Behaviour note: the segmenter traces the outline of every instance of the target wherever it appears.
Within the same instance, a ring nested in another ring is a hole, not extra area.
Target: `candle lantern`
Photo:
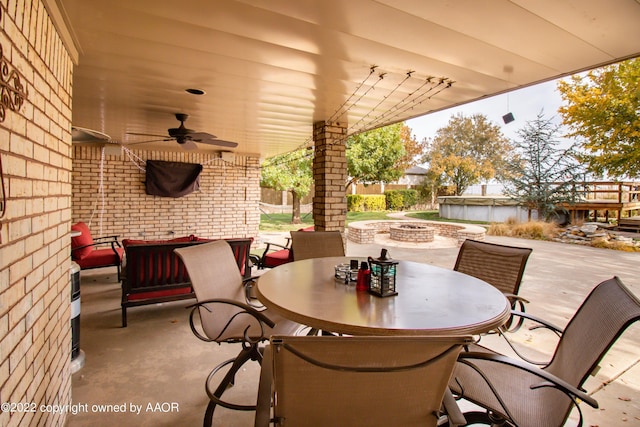
[[[376,296],[383,297],[397,295],[396,286],[396,270],[398,263],[397,261],[393,261],[388,255],[386,249],[382,249],[380,257],[376,259],[369,257],[368,259],[370,271],[370,286],[369,291]]]

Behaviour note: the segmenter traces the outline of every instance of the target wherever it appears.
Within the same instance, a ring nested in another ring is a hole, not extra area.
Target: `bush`
[[[417,203],[418,195],[417,190],[413,189],[401,189],[397,190],[389,190],[385,191],[386,201],[386,206],[388,210],[407,210],[413,206]]]
[[[386,209],[391,211],[398,210],[402,210],[403,204],[403,198],[402,194],[395,190],[388,190],[384,192],[386,200]]]
[[[356,194],[349,194],[346,196],[347,200],[347,208],[349,212],[364,212],[364,196]]]
[[[488,235],[513,237],[538,240],[550,240],[557,236],[559,230],[556,224],[538,221],[520,223],[512,219],[508,219],[505,223],[492,223],[487,232]]]
[[[403,209],[406,210],[416,205],[418,198],[418,191],[414,189],[404,189],[400,190],[396,190],[399,191],[403,196]]]
[[[385,195],[368,195],[348,194],[347,197],[347,208],[349,212],[381,211],[385,210]]]
[[[364,202],[366,211],[384,211],[386,208],[386,199],[385,195],[364,195],[365,200]]]

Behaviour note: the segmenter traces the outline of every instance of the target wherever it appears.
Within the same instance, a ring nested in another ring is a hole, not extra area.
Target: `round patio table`
[[[508,301],[501,292],[486,282],[462,273],[432,265],[400,260],[397,267],[396,288],[398,295],[382,298],[365,291],[356,291],[354,284],[347,285],[334,278],[334,266],[343,263],[349,263],[350,257],[330,257],[302,260],[278,266],[260,276],[257,285],[258,298],[269,309],[289,319],[311,327],[336,333],[355,335],[466,335],[483,333],[497,328],[506,322],[510,314]]]

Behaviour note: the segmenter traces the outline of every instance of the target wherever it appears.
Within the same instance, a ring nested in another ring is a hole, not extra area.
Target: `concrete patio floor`
[[[77,413],[68,417],[68,426],[200,426],[208,400],[204,390],[204,381],[209,371],[220,362],[236,355],[240,348],[235,345],[220,345],[205,343],[195,338],[189,328],[187,307],[193,301],[184,301],[133,308],[128,311],[129,326],[123,329],[120,324],[120,288],[113,268],[83,271],[81,275],[81,348],[86,355],[85,365],[73,377],[72,391]],[[563,327],[591,289],[600,282],[616,275],[636,294],[640,296],[640,253],[630,253],[566,244],[487,236],[486,241],[534,248],[525,272],[520,294],[531,301],[526,310]],[[636,324],[627,330],[606,356],[597,375],[589,379],[585,387],[600,402],[597,410],[581,404],[587,426],[639,426],[640,420],[640,325]],[[456,245],[449,247],[430,248],[386,246],[393,258],[427,263],[449,268],[453,267],[458,250]],[[257,363],[250,363],[229,393],[244,403],[255,402],[259,369]],[[547,334],[525,330],[518,334],[518,341],[534,355],[540,356],[554,347],[554,340]],[[218,408],[214,424],[218,426],[253,426],[253,412],[242,413]],[[381,244],[361,245],[348,241],[347,256],[374,256],[380,253]],[[504,345],[494,337],[484,337],[482,343],[504,351]],[[566,425],[576,425],[571,420]]]

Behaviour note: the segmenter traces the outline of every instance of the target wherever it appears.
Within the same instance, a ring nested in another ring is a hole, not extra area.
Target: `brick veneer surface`
[[[375,235],[379,233],[388,233],[391,226],[396,226],[405,224],[424,225],[433,228],[438,235],[457,239],[458,245],[460,245],[467,239],[471,239],[484,241],[486,232],[483,227],[469,224],[459,224],[427,221],[413,222],[403,220],[397,221],[374,220],[370,221],[360,221],[350,223],[347,230],[348,239],[359,244],[366,244],[373,243],[375,239]]]
[[[16,112],[7,108],[5,120],[0,123],[0,150],[8,199],[6,216],[1,219],[0,234],[0,401],[5,402],[29,402],[36,411],[0,412],[0,426],[63,426],[67,415],[48,413],[40,410],[40,405],[63,405],[71,403],[70,353],[71,349],[69,267],[71,204],[71,96],[73,63],[70,55],[58,35],[43,4],[39,0],[1,1],[0,34],[3,56],[11,67],[19,72],[27,94],[23,105]]]
[[[260,190],[259,185],[260,170],[258,157],[236,156],[234,162],[224,161],[215,153],[133,151],[131,155],[105,155],[102,161],[102,148],[94,146],[75,145],[73,151],[73,165],[72,190],[73,222],[82,221],[90,225],[92,235],[118,235],[120,239],[163,239],[191,234],[207,238],[257,237],[260,220],[259,209]],[[172,198],[147,195],[145,191],[144,160],[161,160],[203,164],[203,170],[200,176],[200,190],[180,198]],[[104,191],[104,200],[99,190],[101,174]]]
[[[314,221],[317,231],[344,230],[347,208],[344,184],[347,178],[346,143],[347,123],[340,123],[315,122],[314,127],[314,133],[315,155],[313,165],[314,193],[313,202],[313,209]]]

